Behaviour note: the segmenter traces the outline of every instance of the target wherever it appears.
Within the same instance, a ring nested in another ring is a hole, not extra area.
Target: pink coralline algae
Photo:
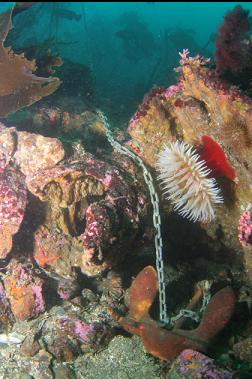
[[[70,278],[72,266],[79,266],[82,272],[90,276],[99,274],[106,269],[119,263],[128,251],[130,242],[134,240],[143,217],[146,213],[147,198],[143,192],[130,180],[128,171],[95,158],[90,154],[86,154],[82,161],[70,161],[63,165],[41,171],[25,178],[29,190],[43,201],[48,201],[52,205],[50,218],[58,227],[47,226],[49,237],[44,238],[41,233],[35,234],[34,257],[37,263],[43,268],[53,268],[61,277]],[[63,232],[70,244],[66,242],[63,247],[59,246],[59,237],[56,232],[57,227]],[[127,172],[129,180],[124,180]],[[72,237],[70,228],[75,231]],[[65,211],[67,207],[69,211],[67,215]],[[55,242],[52,237],[56,237]]]
[[[99,342],[105,334],[107,330],[104,324],[98,322],[88,323],[73,316],[69,317],[66,317],[60,320],[60,327],[61,333],[65,333],[63,334],[70,337],[70,338],[77,339],[80,343],[90,347],[94,349],[99,349]]]
[[[156,99],[162,102],[170,98],[171,97],[175,96],[182,90],[183,86],[181,80],[178,84],[169,86],[170,87],[164,88],[160,87],[154,88],[146,95],[145,96],[143,102],[139,107],[137,111],[131,119],[128,127],[130,132],[141,120],[141,118],[146,116],[151,107],[152,102]]]
[[[7,128],[2,124],[0,124],[0,173],[4,173],[3,172],[10,162],[14,153],[16,144],[15,133],[15,128]]]
[[[106,241],[108,241],[110,237],[108,232],[113,230],[113,226],[111,223],[111,218],[109,218],[109,214],[106,208],[99,204],[93,204],[88,207],[86,214],[86,228],[84,233],[82,236],[85,248],[92,248],[96,246],[99,246]]]
[[[4,284],[6,292],[6,295],[10,303],[12,311],[16,319],[21,320],[26,320],[37,316],[45,311],[45,303],[43,291],[44,281],[40,278],[35,275],[31,268],[16,261],[17,260],[12,260],[8,266],[8,271],[4,278]]]
[[[16,170],[9,166],[0,176],[0,233],[1,239],[0,254],[0,258],[5,258],[11,249],[12,247],[12,237],[19,229],[23,219],[25,211],[27,200],[27,191],[24,183],[24,179],[22,174]]]
[[[129,123],[129,130],[134,128],[134,127],[139,121],[142,117],[146,116],[147,113],[150,108],[150,104],[151,102],[155,97],[160,98],[165,98],[166,95],[165,94],[166,89],[165,88],[157,87],[158,88],[154,88],[146,95],[145,96],[143,102],[139,107],[137,111],[132,118]]]
[[[181,353],[177,359],[173,364],[169,373],[168,378],[181,379],[205,378],[212,379],[234,379],[234,375],[229,371],[221,369],[215,366],[213,359],[212,359],[197,351],[189,349],[186,349]]]
[[[90,338],[90,337],[94,332],[94,330],[95,328],[93,324],[84,323],[86,322],[80,320],[76,320],[75,323],[75,327],[74,331],[76,335],[83,343],[85,343],[89,342]]]
[[[245,247],[252,244],[252,206],[249,206],[243,213],[240,218],[238,228],[238,237],[240,242],[243,247]]]
[[[15,154],[15,159],[21,170],[25,175],[30,175],[42,169],[54,167],[57,163],[63,159],[65,154],[64,149],[62,144],[59,140],[55,138],[45,137],[44,136],[26,132],[18,132],[17,135],[18,138],[17,147]]]
[[[58,281],[57,292],[61,299],[63,300],[67,300],[73,298],[76,293],[79,289],[79,285],[78,285],[77,281],[69,279],[68,280],[64,278]]]
[[[44,301],[42,283],[40,282],[38,282],[32,286],[32,288],[35,300],[34,311],[35,314],[37,315],[43,313],[45,310],[45,303]]]
[[[166,88],[164,92],[163,93],[163,94],[165,97],[167,99],[173,96],[174,96],[182,89],[183,85],[180,81],[178,84],[169,86],[170,87]]]

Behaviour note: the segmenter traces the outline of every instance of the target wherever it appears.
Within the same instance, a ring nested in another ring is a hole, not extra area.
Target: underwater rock
[[[72,340],[64,336],[57,336],[59,337],[55,337],[53,341],[47,345],[47,349],[50,354],[59,361],[64,361],[69,362],[74,360],[80,353],[80,349],[78,345],[77,341]]]
[[[88,352],[98,350],[101,348],[101,344],[103,337],[107,332],[105,324],[94,322],[96,323],[87,323],[79,319],[74,318],[72,317],[61,320],[61,327],[64,333],[73,338],[78,340],[81,345],[82,351]]]
[[[21,348],[20,346],[20,351],[23,355],[31,357],[37,354],[41,348],[41,347],[38,341],[37,340],[36,335],[31,334],[33,335],[28,335],[22,343]]]
[[[131,338],[119,335],[113,338],[113,339],[109,344],[108,348],[101,351],[93,355],[84,354],[76,359],[73,366],[75,370],[77,379],[91,379],[95,378],[100,379],[110,378],[111,379],[125,378],[137,379],[141,378],[150,379],[165,379],[165,375],[159,362],[149,355],[145,354],[139,340],[135,335]]]
[[[109,271],[106,277],[102,279],[102,280],[98,285],[98,290],[102,291],[102,300],[108,302],[112,307],[119,302],[124,296],[124,291],[122,283],[122,277],[119,273],[111,271]]]
[[[83,301],[82,300],[82,304],[85,310],[97,303],[98,299],[96,294],[91,290],[87,288],[84,288],[81,293]]]
[[[15,260],[12,260],[8,266],[8,271],[5,275],[3,279],[7,297],[10,302],[12,312],[17,320],[25,320],[36,317],[45,311],[45,303],[43,290],[44,282],[42,279],[35,275],[33,271],[25,265],[19,263]]]
[[[6,296],[5,288],[4,287],[1,281],[0,283],[0,329],[1,333],[4,331],[8,331],[13,326],[15,319],[10,307],[10,304]]]
[[[247,208],[242,214],[239,221],[238,229],[239,235],[238,233],[239,241],[243,247],[247,247],[252,245],[252,210],[251,203]]]
[[[63,117],[61,109],[57,107],[51,107],[40,107],[38,110],[38,114],[37,112],[34,116],[35,125],[37,121],[38,124],[39,122],[39,118],[42,125],[47,124],[49,121],[49,125],[54,128],[54,131],[60,124],[62,120],[62,116]]]
[[[213,240],[217,240],[218,231],[221,232],[221,243],[239,253],[241,249],[238,239],[237,230],[241,206],[246,207],[251,202],[252,174],[252,100],[237,89],[220,79],[213,69],[207,68],[207,60],[199,56],[190,58],[186,49],[181,55],[180,80],[175,89],[170,87],[151,98],[144,112],[140,110],[131,120],[128,130],[132,138],[130,146],[146,163],[155,169],[158,155],[164,144],[181,140],[193,146],[199,155],[206,159],[212,171],[211,175],[217,180],[225,203],[216,210],[217,217],[215,222],[201,225]]]
[[[83,103],[78,112],[64,111],[62,117],[62,121],[59,129],[63,132],[66,139],[71,138],[80,139],[85,141],[85,146],[89,151],[94,153],[100,150],[104,150],[109,148],[109,144],[105,135],[105,130],[100,118],[96,113],[89,110],[83,111],[84,104]]]
[[[0,173],[2,173],[7,166],[12,162],[15,167],[21,170],[24,175],[31,175],[40,170],[53,167],[64,158],[65,152],[62,144],[57,138],[44,137],[43,135],[20,131],[13,127],[6,127],[4,124],[0,123]]]
[[[27,176],[26,181],[29,191],[39,198],[42,201],[51,201],[55,207],[67,208],[69,206],[80,201],[84,197],[90,194],[99,196],[103,194],[103,189],[101,185],[94,180],[92,176],[85,172],[86,167],[85,162],[74,162],[51,168],[52,169],[41,170],[34,175]]]
[[[16,137],[15,133],[16,129],[11,127],[12,128],[7,128],[2,124],[0,122],[0,173],[2,173],[6,167],[7,167],[11,160],[15,151],[16,147]]]
[[[245,361],[251,363],[252,363],[252,337],[249,337],[237,343],[233,346],[233,350],[236,357],[243,361]]]
[[[0,253],[0,258],[2,259],[6,257],[12,247],[12,236],[17,233],[19,229],[24,217],[27,200],[27,192],[25,184],[23,175],[18,171],[9,166],[0,175],[0,235],[1,240]]]
[[[70,309],[68,304],[65,308],[55,308],[49,318],[43,326],[42,336],[45,343],[46,343],[47,349],[58,361],[71,361],[82,353],[94,353],[104,348],[112,336],[111,328],[102,321],[103,320],[86,322],[78,317],[81,313],[81,308],[72,305]]]
[[[45,265],[53,267],[56,272],[66,278],[70,278],[72,274],[71,267],[79,267],[83,273],[92,276],[98,275],[105,270],[121,262],[127,253],[129,245],[134,239],[146,214],[147,199],[140,186],[138,188],[129,174],[115,166],[95,158],[90,154],[86,154],[81,161],[69,162],[50,169],[42,170],[31,176],[26,177],[27,188],[41,200],[49,202],[50,206],[49,225],[40,226],[35,235],[35,243],[34,256],[38,264],[45,267]]]
[[[25,58],[23,54],[17,55],[9,48],[4,47],[4,43],[9,32],[12,28],[12,24],[11,20],[12,14],[12,10],[1,14],[0,17],[0,46],[1,66],[0,79],[1,83],[0,98],[0,116],[5,117],[11,112],[32,104],[42,98],[51,94],[59,87],[60,83],[59,79],[55,77],[44,78],[35,76],[33,73],[36,69],[36,65],[35,61],[30,61]]]
[[[62,144],[58,139],[54,138],[45,137],[41,135],[25,132],[18,132],[18,139],[17,148],[15,154],[15,159],[21,170],[25,175],[31,175],[40,170],[53,167],[64,158],[65,153]]]
[[[33,360],[32,365],[33,366],[31,371],[33,372],[33,376],[37,379],[51,379],[53,378],[53,374],[51,370],[52,356],[51,354],[44,350],[40,350],[36,355]]]
[[[185,349],[179,356],[173,364],[168,374],[167,379],[192,379],[197,377],[199,379],[209,378],[222,379],[233,379],[236,377],[230,371],[219,368],[214,364],[214,360],[199,352],[189,349]]]
[[[73,379],[72,370],[68,367],[63,364],[62,365],[55,367],[54,370],[55,379]]]
[[[59,277],[71,280],[74,280],[75,276],[76,276],[72,268],[73,265],[72,260],[72,240],[69,236],[64,234],[53,227],[50,228],[42,224],[36,231],[34,237],[34,245],[33,256],[36,262],[41,268],[49,273],[51,272],[56,273]]]
[[[243,212],[240,217],[238,227],[238,237],[242,247],[243,247],[244,255],[245,269],[247,276],[247,285],[252,286],[252,208],[250,203],[245,210]]]
[[[74,298],[74,297],[78,291],[79,291],[80,287],[77,281],[72,278],[69,280],[63,279],[58,282],[57,291],[57,292],[61,299],[66,300]]]
[[[2,238],[2,243],[0,249],[0,259],[4,259],[12,248],[12,236],[17,233],[24,217],[27,203],[27,190],[25,182],[25,175],[34,173],[41,168],[46,168],[54,166],[64,157],[64,150],[60,141],[56,139],[44,137],[43,136],[25,132],[18,132],[14,127],[8,128],[1,124],[0,133],[0,190],[1,194],[0,207],[1,222],[0,220],[0,234]]]

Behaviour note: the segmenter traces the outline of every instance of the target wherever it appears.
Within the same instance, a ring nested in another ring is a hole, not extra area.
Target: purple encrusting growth
[[[19,264],[17,267],[16,272],[17,270],[20,282],[20,285],[24,285],[29,286],[30,284],[33,292],[34,300],[33,315],[36,316],[44,312],[45,310],[45,301],[43,295],[43,282],[40,278],[33,276],[32,272],[26,267]]]
[[[30,192],[37,196],[43,201],[47,199],[46,194],[51,184],[57,182],[61,189],[64,200],[70,205],[80,201],[82,197],[88,197],[88,206],[83,211],[80,218],[85,219],[85,225],[77,237],[72,238],[73,242],[83,247],[83,254],[80,258],[82,272],[89,275],[95,275],[120,261],[128,251],[129,244],[134,241],[142,221],[146,214],[148,199],[144,192],[135,183],[133,178],[138,171],[129,170],[115,166],[96,158],[88,152],[83,160],[66,163],[50,169],[42,170],[31,176],[26,177],[26,183]],[[51,256],[51,246],[41,241],[49,240],[38,233],[35,237],[36,245],[40,249],[46,250],[44,256]],[[76,182],[87,183],[91,180],[98,196],[94,197],[88,191],[82,194]],[[61,287],[58,292],[61,298],[65,299],[69,297],[68,291]],[[53,266],[57,271],[58,259],[46,262],[49,266]],[[78,224],[78,215],[71,222]],[[34,256],[40,256],[40,252],[37,248]],[[57,249],[57,255],[61,257],[61,251]],[[120,245],[120,254],[118,254],[118,245]]]
[[[16,140],[16,129],[13,127],[7,128],[2,124],[0,122],[0,173],[2,174],[8,165],[9,165],[12,158],[15,150]]]
[[[219,379],[233,379],[234,377],[232,373],[226,370],[218,368],[214,365],[214,360],[197,351],[189,349],[185,349],[179,356],[175,362],[172,368],[180,378],[192,378],[200,377],[198,378]]]
[[[243,246],[251,245],[252,243],[252,207],[250,206],[249,208],[244,211],[240,218],[238,228],[238,237],[241,244]]]
[[[83,343],[87,343],[89,342],[91,337],[95,331],[95,327],[94,324],[89,324],[84,322],[80,320],[76,320],[75,323],[75,327],[74,332]]]
[[[12,168],[7,168],[0,176],[0,228],[5,225],[9,225],[13,234],[17,232],[21,223],[23,219],[27,200],[27,192],[22,175]]]
[[[12,245],[12,236],[17,233],[24,218],[27,201],[27,192],[25,184],[23,175],[17,170],[16,170],[9,165],[0,175],[0,233],[2,241],[0,247],[0,259],[5,258],[11,249]]]
[[[146,116],[147,113],[150,108],[152,100],[156,98],[160,100],[166,100],[171,97],[176,95],[182,88],[183,86],[182,82],[177,83],[179,84],[169,86],[168,88],[164,88],[158,87],[151,90],[144,98],[143,102],[139,107],[137,111],[131,119],[129,123],[129,125],[128,129],[130,130],[134,128],[138,123],[142,117]]]
[[[168,86],[170,87],[166,88],[163,94],[165,97],[167,99],[178,94],[178,92],[182,90],[183,86],[182,82],[177,83],[179,84]]]
[[[74,281],[63,278],[58,282],[57,291],[58,294],[62,300],[66,300],[72,298],[76,292],[76,291],[78,288],[78,286],[76,282]]]
[[[34,292],[35,302],[34,313],[37,314],[43,313],[45,310],[45,304],[42,292],[43,290],[42,286],[42,282],[39,282],[32,286],[33,294]]]
[[[111,245],[111,241],[118,240],[118,230],[125,225],[131,225],[132,231],[137,229],[140,222],[139,214],[142,212],[147,202],[145,195],[135,191],[125,180],[118,169],[103,162],[90,157],[86,161],[87,166],[85,170],[86,174],[91,175],[103,184],[106,190],[106,195],[105,199],[99,202],[92,203],[87,209],[86,214],[86,227],[84,233],[80,236],[86,249],[99,248],[105,248]],[[141,200],[141,205],[139,202],[139,197]]]
[[[82,236],[85,248],[89,248],[98,247],[105,244],[109,243],[109,241],[114,235],[113,231],[115,228],[115,224],[113,221],[109,211],[107,207],[102,204],[94,203],[89,206],[86,212],[86,221],[87,225],[84,233]]]
[[[4,286],[0,281],[0,301],[5,300],[6,299],[6,295]]]

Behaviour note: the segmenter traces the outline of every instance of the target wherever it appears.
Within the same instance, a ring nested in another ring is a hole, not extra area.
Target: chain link
[[[204,310],[205,312],[206,307],[210,301],[211,299],[211,294],[210,290],[212,285],[212,281],[204,280],[198,283],[198,287],[202,288],[204,293],[203,298],[202,305],[199,312],[202,314],[203,314]]]
[[[187,317],[193,319],[194,321],[199,322],[201,318],[201,317],[205,310],[211,298],[211,294],[210,290],[211,288],[212,282],[207,280],[202,281],[198,283],[198,288],[202,288],[203,292],[203,299],[201,307],[199,311],[197,312],[188,309],[184,309],[180,310],[179,314],[175,316],[170,318],[170,324],[173,325],[182,317]]]
[[[117,141],[113,137],[108,120],[102,111],[97,110],[97,114],[102,121],[106,130],[106,134],[107,138],[110,143],[115,149],[121,153],[126,155],[135,161],[134,162],[142,168],[144,180],[148,187],[150,195],[151,202],[153,207],[153,224],[156,232],[155,237],[156,263],[157,273],[158,277],[159,291],[159,299],[160,321],[165,324],[169,323],[169,319],[167,314],[166,299],[165,289],[164,270],[162,251],[163,246],[161,232],[161,221],[159,209],[159,201],[158,196],[153,184],[153,178],[140,157],[130,150],[123,146]]]
[[[201,321],[200,320],[200,314],[191,310],[187,309],[181,309],[178,315],[171,317],[170,322],[173,326],[175,324],[177,320],[178,320],[182,317],[185,317],[190,318],[197,322]]]
[[[203,288],[203,298],[202,305],[199,311],[195,312],[191,310],[185,309],[180,310],[179,314],[173,317],[169,318],[167,312],[165,287],[164,268],[162,251],[163,247],[163,244],[161,232],[161,220],[159,208],[159,200],[158,195],[154,187],[152,175],[148,170],[140,157],[114,139],[108,120],[104,113],[97,109],[97,114],[103,123],[106,131],[106,135],[109,142],[117,151],[130,157],[136,164],[142,168],[144,180],[148,187],[153,210],[153,225],[155,229],[155,240],[156,262],[156,266],[158,278],[159,290],[159,303],[160,319],[161,323],[173,325],[176,321],[182,317],[189,317],[199,323],[201,316],[205,309],[211,298],[210,288],[212,283],[206,280],[197,284]]]

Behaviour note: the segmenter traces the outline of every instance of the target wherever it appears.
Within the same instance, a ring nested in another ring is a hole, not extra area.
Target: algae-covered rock
[[[241,212],[251,203],[252,192],[252,100],[237,89],[219,78],[215,71],[207,66],[208,61],[202,57],[189,58],[187,49],[181,55],[180,79],[179,84],[157,92],[152,96],[146,98],[135,115],[130,122],[128,130],[132,138],[130,145],[141,158],[156,171],[156,164],[159,153],[164,145],[178,141],[183,141],[191,146],[201,155],[212,170],[211,174],[217,181],[218,186],[224,199],[224,203],[216,209],[216,218],[215,222],[200,224],[200,227],[205,229],[211,239],[236,252],[237,257],[243,251],[239,242],[237,229]],[[206,140],[211,142],[211,147],[205,144]],[[215,156],[214,160],[209,158],[210,155]],[[225,155],[226,162],[222,161]]]
[[[122,336],[116,336],[110,343],[107,349],[95,355],[87,357],[85,355],[77,359],[74,364],[74,368],[77,379],[101,379],[107,378],[112,379],[137,379],[141,378],[150,379],[164,379],[165,377],[164,373],[162,373],[161,365],[155,360],[144,352],[142,348],[142,345],[138,337],[127,338]]]

